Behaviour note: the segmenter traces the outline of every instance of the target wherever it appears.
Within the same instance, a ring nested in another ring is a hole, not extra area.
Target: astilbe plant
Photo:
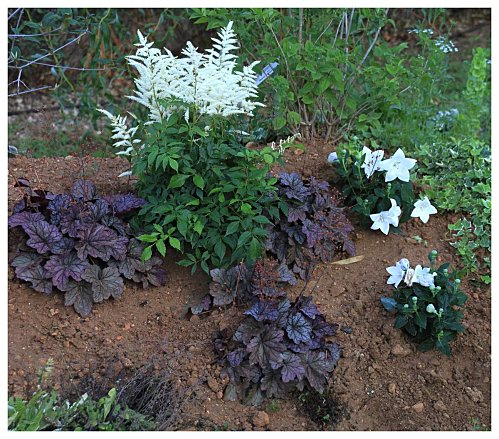
[[[323,393],[329,375],[334,368],[341,354],[340,346],[336,343],[328,341],[328,337],[335,336],[338,325],[328,323],[310,298],[301,294],[294,300],[290,300],[283,288],[282,276],[274,271],[277,266],[257,262],[250,278],[243,273],[237,277],[242,283],[243,296],[249,300],[250,307],[244,312],[245,317],[234,333],[230,334],[227,328],[217,333],[214,342],[216,355],[223,367],[221,375],[230,379],[223,396],[227,400],[241,400],[248,404],[259,405],[267,397],[283,398],[291,391],[295,389],[302,391],[307,386]],[[212,291],[224,289],[222,280],[216,277]]]
[[[314,263],[319,260],[323,262],[331,262],[337,254],[344,252],[355,256],[355,247],[350,235],[353,229],[344,212],[343,208],[339,207],[339,198],[330,188],[329,184],[312,177],[305,182],[298,174],[294,173],[281,173],[277,184],[278,188],[278,194],[284,202],[280,204],[282,212],[279,223],[270,229],[265,249],[275,256],[303,279],[307,279]]]
[[[434,266],[437,253],[434,249],[429,255],[430,267],[422,267],[421,265],[411,268],[407,259],[403,258],[387,270],[390,275],[387,283],[396,286],[391,297],[382,297],[381,301],[385,309],[397,315],[394,326],[404,331],[410,339],[418,344],[419,351],[427,351],[435,347],[447,356],[451,355],[449,342],[456,338],[457,334],[463,332],[464,328],[461,322],[464,316],[463,312],[459,310],[466,302],[467,296],[460,288],[460,281],[455,272],[449,272],[449,263],[442,264],[437,270]]]
[[[150,284],[158,286],[166,283],[166,273],[160,266],[162,259],[154,257],[147,261],[140,260],[145,245],[132,237],[126,219],[145,202],[132,194],[99,196],[93,183],[86,180],[77,180],[69,193],[59,194],[32,188],[28,180],[20,178],[15,185],[24,189],[24,196],[14,207],[8,223],[10,228],[22,229],[21,242],[11,264],[15,269],[16,277],[27,282],[35,290],[49,295],[56,289],[64,293],[66,306],[73,306],[80,315],[86,316],[90,313],[93,305],[106,299],[121,297],[124,287],[124,278],[143,283],[144,288]]]

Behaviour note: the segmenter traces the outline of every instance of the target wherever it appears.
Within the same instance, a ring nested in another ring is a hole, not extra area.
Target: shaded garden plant
[[[224,393],[224,399],[229,400],[242,399],[246,404],[260,405],[266,397],[284,398],[292,389],[302,390],[309,386],[320,392],[324,390],[329,373],[333,370],[340,356],[341,350],[337,343],[327,341],[327,337],[335,335],[338,325],[328,323],[310,298],[301,294],[293,302],[288,298],[286,292],[281,289],[276,276],[262,265],[257,265],[250,282],[244,287],[251,295],[251,307],[244,312],[245,317],[233,335],[226,329],[218,332],[214,341],[216,354],[223,367],[221,375],[230,379]]]
[[[279,261],[287,265],[291,271],[304,279],[308,278],[313,264],[318,261],[331,262],[341,251],[355,256],[355,247],[350,235],[353,229],[344,212],[343,208],[339,207],[339,197],[337,193],[333,192],[327,182],[318,180],[314,177],[304,181],[298,174],[294,173],[281,173],[277,182],[278,194],[282,201],[279,204],[281,212],[279,222],[270,230],[266,244],[266,250],[277,257]]]
[[[459,309],[466,303],[467,296],[460,288],[460,279],[456,277],[455,272],[449,272],[449,263],[442,264],[437,270],[433,269],[437,253],[434,249],[429,255],[430,267],[422,267],[421,265],[411,268],[407,259],[402,259],[394,266],[386,268],[390,275],[387,283],[392,284],[396,287],[391,297],[382,297],[381,301],[385,309],[396,314],[397,316],[394,326],[404,331],[410,339],[418,344],[418,349],[424,352],[436,348],[449,357],[452,354],[449,344],[458,334],[465,330],[461,322],[464,315]]]
[[[124,278],[140,282],[146,287],[150,284],[158,286],[166,283],[166,272],[160,267],[161,259],[154,257],[147,261],[140,260],[145,245],[133,237],[125,219],[145,203],[132,194],[99,196],[93,183],[86,180],[77,180],[69,193],[59,194],[32,189],[28,180],[20,179],[15,185],[24,189],[25,195],[15,206],[9,220],[9,227],[22,229],[21,243],[12,262],[17,278],[29,282],[34,290],[47,294],[57,290],[65,293],[65,305],[73,306],[80,315],[87,316],[91,311],[93,305],[106,299],[121,297],[124,287]]]

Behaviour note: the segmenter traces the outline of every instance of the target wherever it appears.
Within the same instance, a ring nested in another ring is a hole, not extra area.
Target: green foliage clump
[[[457,250],[463,260],[464,270],[467,274],[475,272],[482,273],[481,279],[486,282],[490,282],[490,258],[486,256],[480,259],[476,257],[480,249],[490,255],[491,250],[491,152],[487,144],[476,140],[457,140],[452,143],[429,145],[425,144],[418,147],[417,154],[420,159],[420,184],[424,191],[435,203],[440,209],[464,214],[465,216],[449,226],[455,239],[452,244]]]
[[[278,180],[268,174],[279,158],[279,152],[268,147],[258,150],[246,148],[226,120],[220,119],[217,124],[212,123],[210,130],[205,131],[206,120],[201,120],[196,123],[187,123],[180,115],[172,115],[168,121],[161,124],[153,124],[148,127],[147,147],[142,155],[136,159],[133,172],[139,177],[137,188],[139,194],[147,200],[147,204],[140,211],[136,222],[143,224],[148,232],[139,239],[149,243],[146,258],[154,245],[165,256],[167,244],[186,255],[179,265],[192,266],[193,272],[199,264],[206,273],[212,267],[225,268],[242,260],[255,261],[262,253],[267,235],[266,227],[272,223],[268,218],[279,218],[279,204],[275,185]]]
[[[8,431],[115,431],[150,430],[154,428],[154,423],[146,416],[126,407],[122,407],[116,400],[117,396],[116,389],[112,388],[105,397],[95,401],[86,394],[82,395],[78,400],[72,403],[67,400],[63,400],[55,390],[49,392],[40,389],[27,401],[17,397],[10,397],[8,401]]]

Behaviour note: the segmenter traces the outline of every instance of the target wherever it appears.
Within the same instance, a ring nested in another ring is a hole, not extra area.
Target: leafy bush
[[[319,260],[323,262],[331,262],[337,253],[346,252],[351,255],[355,255],[355,247],[350,237],[353,227],[348,220],[343,209],[339,207],[339,195],[331,191],[328,183],[311,177],[309,181],[305,181],[296,173],[281,173],[277,184],[279,197],[284,201],[281,205],[281,214],[279,222],[269,230],[266,248],[271,254],[275,255],[282,264],[286,264],[292,272],[297,274],[303,279],[307,279],[314,263]]]
[[[9,220],[9,227],[22,229],[21,245],[11,264],[15,269],[16,275],[19,279],[29,282],[34,290],[50,295],[54,289],[64,292],[66,306],[74,305],[75,310],[84,317],[91,312],[93,303],[101,302],[106,299],[121,297],[124,287],[123,277],[143,284],[144,288],[150,284],[158,286],[166,283],[166,272],[158,266],[163,262],[158,257],[142,262],[141,257],[144,245],[132,237],[126,218],[144,204],[143,200],[131,194],[100,197],[94,184],[86,180],[76,180],[69,194],[55,194],[45,191],[32,189],[28,180],[20,179],[17,184],[24,189],[25,195],[15,206]]]
[[[221,375],[229,377],[230,381],[223,394],[226,400],[242,399],[246,404],[260,405],[265,397],[285,397],[288,392],[294,389],[302,390],[308,386],[320,392],[324,390],[328,374],[333,370],[340,356],[341,349],[337,343],[325,341],[327,337],[335,335],[338,325],[329,323],[313,303],[311,297],[300,295],[292,302],[279,284],[279,276],[266,266],[259,264],[255,270],[249,282],[241,281],[247,296],[251,298],[251,307],[244,312],[246,316],[233,335],[226,329],[217,333],[214,343],[216,353],[223,367]],[[220,292],[223,288],[223,281],[217,280],[215,287]]]
[[[489,146],[477,140],[462,140],[447,143],[425,144],[418,147],[417,152],[420,159],[420,183],[425,193],[434,200],[439,209],[462,213],[467,216],[448,226],[457,240],[451,244],[456,248],[463,260],[465,273],[481,272],[483,281],[490,282],[490,257],[484,256],[481,263],[477,258],[480,249],[485,250],[490,256],[491,248],[491,151]]]
[[[118,404],[116,399],[117,395],[116,389],[112,388],[106,396],[96,401],[84,394],[76,401],[72,403],[67,400],[63,400],[55,390],[50,392],[40,389],[33,395],[29,401],[25,401],[21,398],[10,397],[8,401],[8,431],[119,431],[142,430],[152,430],[155,424],[145,415]]]
[[[279,153],[269,147],[258,150],[247,149],[237,140],[237,135],[227,132],[228,126],[213,127],[209,134],[204,131],[204,122],[188,123],[173,114],[166,123],[151,125],[150,130],[154,133],[143,156],[137,159],[134,170],[139,177],[137,190],[148,202],[140,211],[136,221],[149,232],[138,238],[157,248],[164,256],[167,245],[181,251],[185,257],[179,264],[192,267],[193,272],[199,265],[207,273],[211,267],[226,268],[243,259],[254,262],[262,253],[267,232],[265,227],[272,222],[267,218],[276,218],[278,214],[278,202],[275,185],[276,179],[268,176],[270,169],[279,157]]]
[[[462,307],[468,298],[459,287],[461,281],[454,274],[448,270],[449,264],[445,263],[434,272],[434,264],[437,253],[434,249],[429,255],[430,267],[424,267],[417,265],[414,269],[410,268],[408,259],[402,259],[394,266],[386,268],[390,275],[387,284],[394,284],[395,288],[391,298],[384,297],[380,300],[387,311],[395,312],[397,316],[394,326],[404,331],[414,342],[418,343],[418,349],[425,352],[435,347],[449,357],[451,353],[449,342],[455,338],[457,334],[464,331],[461,321],[464,314],[456,308]],[[402,281],[404,286],[398,287]]]
[[[266,103],[269,109],[264,111],[258,122],[259,129],[266,124],[265,115],[272,124],[272,128],[279,132],[287,127],[293,132],[300,132],[306,140],[321,135],[326,141],[339,138],[358,122],[381,129],[379,118],[386,109],[399,103],[400,94],[407,84],[399,54],[407,47],[406,42],[392,48],[378,37],[385,25],[390,23],[385,9],[308,8],[300,9],[278,9],[274,8],[256,9],[201,9],[194,9],[191,18],[196,19],[195,23],[206,24],[208,29],[221,27],[229,20],[234,20],[243,45],[247,52],[243,54],[249,64],[256,55],[268,65],[279,59],[280,64],[275,74],[265,81]]]

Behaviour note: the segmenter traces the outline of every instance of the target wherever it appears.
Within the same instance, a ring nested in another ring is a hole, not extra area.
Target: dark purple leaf
[[[318,224],[307,219],[303,222],[302,231],[306,236],[308,247],[314,247],[324,236],[324,231],[322,227]]]
[[[303,378],[305,371],[300,359],[300,357],[290,352],[284,352],[282,355],[282,370],[281,368],[282,381],[285,383],[289,382],[295,379],[300,380]]]
[[[334,342],[332,343],[326,343],[325,347],[329,353],[331,362],[333,363],[333,367],[335,367],[341,356],[341,348],[338,343]]]
[[[100,222],[109,212],[109,206],[108,202],[103,199],[96,199],[93,203],[89,205],[89,214],[86,220],[87,223]]]
[[[75,205],[70,205],[66,210],[61,211],[59,220],[61,229],[62,232],[68,234],[70,237],[75,238],[78,236],[78,232],[82,227],[82,220],[85,216],[82,210],[81,206]]]
[[[35,264],[29,267],[25,267],[19,274],[18,272],[19,266],[17,270],[16,268],[16,273],[20,279],[30,282],[32,287],[36,291],[41,292],[45,294],[50,294],[52,291],[52,282],[50,279],[50,275],[45,268],[39,264]]]
[[[281,372],[273,369],[267,369],[263,371],[263,377],[261,381],[261,389],[265,391],[267,397],[271,397],[282,398],[286,397],[287,393],[286,385],[281,378]]]
[[[261,367],[265,368],[269,367],[271,362],[277,364],[278,364],[282,361],[281,354],[286,349],[282,342],[283,336],[284,334],[282,330],[274,329],[268,327],[261,333],[251,339],[247,346],[247,350],[250,354],[249,360],[250,364],[254,364],[258,363]]]
[[[128,225],[124,221],[119,218],[115,216],[109,215],[105,215],[107,216],[102,217],[100,221],[103,224],[113,229],[118,232],[119,235],[123,235],[124,236],[130,234]]]
[[[145,200],[137,197],[130,193],[129,194],[125,194],[105,196],[104,198],[110,205],[113,211],[117,214],[124,214],[130,212],[143,206],[147,203]]]
[[[254,386],[249,389],[249,390],[245,398],[244,399],[244,404],[253,406],[257,407],[257,406],[261,405],[264,400],[264,396],[262,390],[261,392],[260,386]]]
[[[28,234],[29,238],[26,243],[31,247],[35,249],[42,254],[49,252],[54,244],[58,241],[62,239],[62,235],[57,227],[43,220],[26,225],[24,228],[25,232]]]
[[[124,287],[123,281],[117,269],[113,267],[107,267],[102,269],[97,265],[94,264],[87,268],[82,275],[82,279],[92,284],[93,300],[95,302],[101,302],[109,297],[118,298],[122,295]]]
[[[286,326],[289,314],[289,310],[291,307],[290,301],[287,299],[285,299],[280,302],[279,301],[278,308],[279,316],[276,322],[276,324],[279,328],[284,329]]]
[[[306,218],[306,213],[308,209],[306,205],[307,204],[303,204],[299,206],[289,206],[288,212],[287,219],[290,222],[295,222],[299,220],[304,221]]]
[[[317,308],[315,304],[312,301],[312,297],[308,296],[301,296],[297,303],[297,306],[298,310],[311,319],[315,319],[315,316],[320,315],[320,313]]]
[[[24,198],[23,198],[20,200],[14,205],[12,210],[13,214],[19,213],[23,211],[26,207],[26,202]]]
[[[67,290],[65,293],[65,305],[69,306],[73,305],[75,309],[81,316],[85,317],[89,315],[91,311],[93,302],[93,295],[92,288],[91,284],[84,281],[77,282],[69,281]]]
[[[277,304],[272,302],[266,301],[262,301],[258,300],[260,301],[255,302],[251,309],[244,312],[245,316],[246,315],[252,316],[255,320],[259,321],[263,321],[265,320],[270,321],[274,321],[278,319],[279,315]]]
[[[70,207],[72,203],[72,199],[69,195],[65,194],[59,194],[54,196],[54,198],[48,203],[48,208],[51,212],[51,223],[55,225],[59,225],[62,218],[62,214]]]
[[[334,369],[334,363],[328,358],[324,352],[309,351],[301,355],[302,363],[304,367],[305,375],[310,386],[320,393],[324,392],[324,387],[328,373]]]
[[[263,324],[251,318],[246,318],[239,326],[234,335],[234,340],[241,342],[245,344],[248,344],[252,337],[260,334],[265,328]]]
[[[55,243],[54,244],[51,249],[52,253],[59,255],[61,255],[67,253],[73,249],[74,247],[75,242],[72,238],[63,237],[63,238]]]
[[[334,336],[336,333],[338,328],[338,324],[332,324],[328,323],[322,315],[317,315],[317,317],[313,320],[312,324],[313,326],[313,330],[316,335],[320,337],[330,336]]]
[[[166,284],[167,280],[167,273],[164,269],[159,267],[155,265],[150,266],[146,265],[147,269],[144,271],[137,269],[137,264],[134,264],[136,268],[136,271],[132,278],[135,282],[142,282],[144,288],[148,288],[149,284],[156,286],[162,286]]]
[[[94,200],[97,196],[97,190],[95,185],[91,181],[87,180],[76,180],[73,185],[71,192],[72,196],[83,201],[89,201]]]
[[[33,252],[22,252],[16,256],[12,261],[11,265],[16,268],[16,273],[18,277],[22,279],[21,275],[24,270],[29,268],[33,268],[34,266],[39,265],[43,261],[43,257],[37,253]]]
[[[52,255],[45,265],[45,267],[52,277],[53,284],[61,291],[66,291],[68,287],[69,277],[73,278],[76,282],[82,280],[82,275],[85,269],[89,267],[89,264],[87,260],[81,260],[74,251],[61,255]]]
[[[301,178],[297,173],[294,172],[290,174],[286,173],[281,173],[279,182],[282,187],[282,192],[286,197],[291,199],[295,199],[299,201],[304,201],[307,196],[310,195],[309,189],[305,187]]]
[[[295,276],[292,271],[290,271],[288,267],[285,263],[281,263],[278,268],[279,277],[279,281],[287,283],[291,285],[295,285],[297,282],[297,280]]]
[[[289,316],[286,327],[286,331],[290,339],[292,339],[296,344],[309,342],[311,337],[312,326],[302,314],[297,313]]]
[[[233,367],[239,366],[243,360],[247,353],[244,349],[237,349],[233,351],[232,351],[227,354],[227,359],[230,365]]]
[[[214,298],[213,303],[216,306],[223,306],[231,304],[234,300],[236,298],[239,287],[239,271],[233,269],[238,267],[234,267],[228,270],[222,269],[214,269],[209,272],[212,279],[209,287],[210,293]]]
[[[211,306],[211,302],[212,300],[210,295],[205,295],[201,301],[197,304],[193,306],[190,307],[192,314],[196,315],[200,314],[205,311],[209,310]]]
[[[12,227],[20,226],[24,229],[29,226],[30,226],[34,223],[41,221],[45,221],[45,217],[39,212],[35,212],[23,211],[24,212],[16,213],[10,216],[8,220],[8,224],[9,228],[14,228]]]
[[[107,227],[99,224],[93,224],[92,226],[78,231],[78,237],[80,240],[75,246],[79,257],[83,260],[90,256],[102,259],[104,261],[108,261],[112,255],[116,260],[123,260],[126,256],[126,247],[129,240],[125,237],[119,237],[114,231]]]

